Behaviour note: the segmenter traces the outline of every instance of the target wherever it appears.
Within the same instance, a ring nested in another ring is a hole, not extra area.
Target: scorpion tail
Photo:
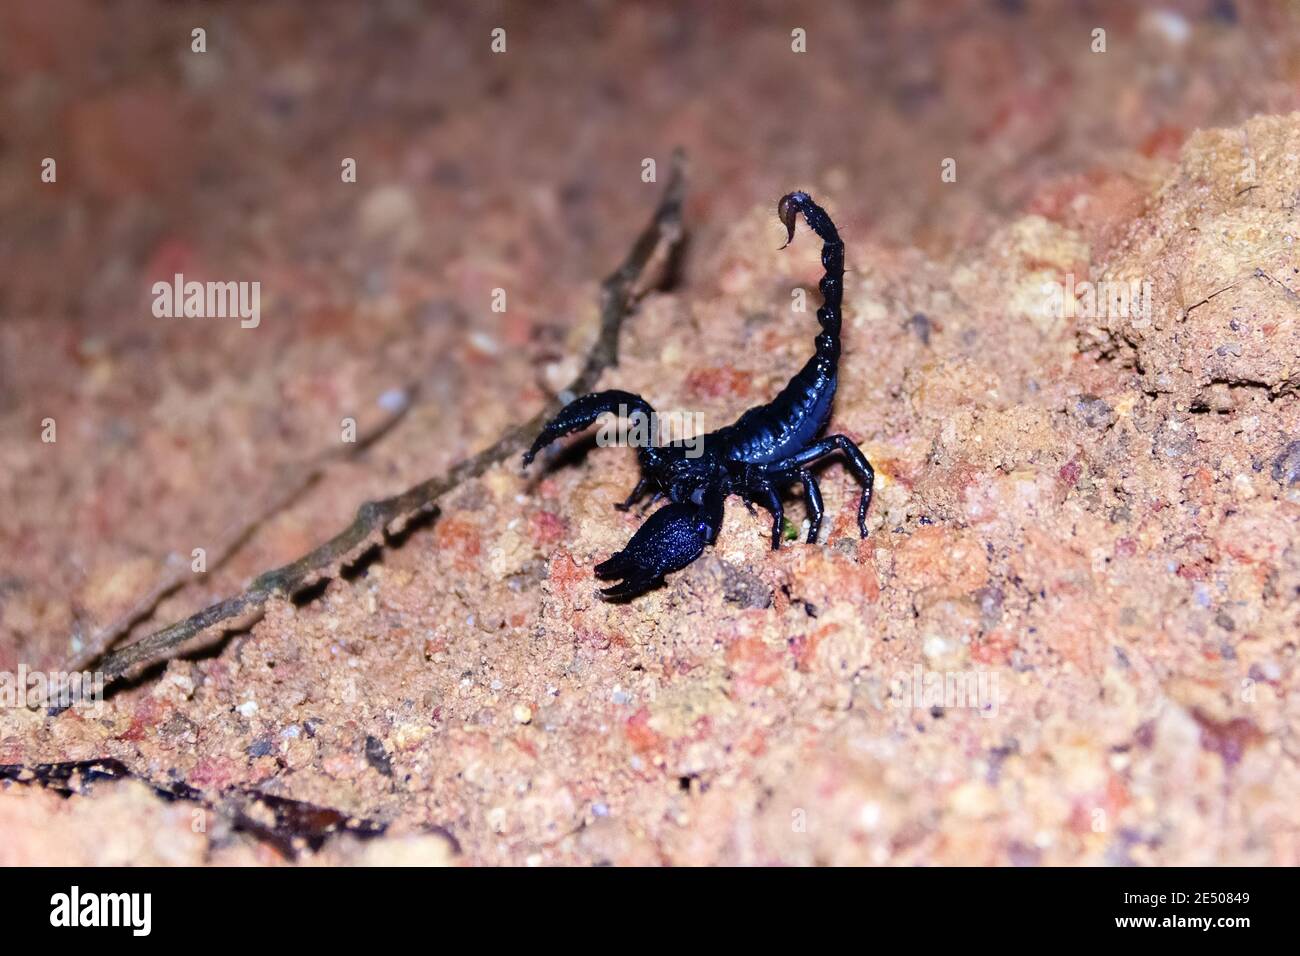
[[[778,217],[789,233],[785,246],[793,240],[797,216],[802,212],[808,225],[823,241],[822,259],[824,274],[819,287],[825,302],[816,314],[824,332],[838,342],[841,324],[842,292],[844,265],[844,245],[832,220],[823,208],[816,204],[807,192],[795,191],[781,198],[777,206]]]
[[[579,397],[568,404],[547,424],[522,458],[525,469],[541,449],[561,437],[589,426],[601,415],[610,411],[630,419],[637,415],[644,416],[648,424],[654,417],[654,410],[640,395],[620,390],[610,390]]]

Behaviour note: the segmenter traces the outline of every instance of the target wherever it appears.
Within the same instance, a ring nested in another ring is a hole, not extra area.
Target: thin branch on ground
[[[333,538],[293,562],[258,576],[245,591],[201,610],[105,657],[100,668],[106,685],[120,678],[135,666],[174,656],[183,644],[217,624],[260,611],[273,598],[287,598],[336,571],[338,567],[357,556],[381,532],[391,532],[393,524],[436,509],[436,500],[461,484],[485,473],[491,467],[520,451],[562,404],[563,393],[525,424],[510,429],[490,447],[452,467],[446,474],[429,479],[391,497],[362,504],[353,522]],[[648,287],[641,282],[655,258],[667,266],[682,237],[682,205],[685,188],[685,160],[680,151],[674,154],[668,185],[650,223],[641,232],[624,262],[601,285],[600,330],[581,371],[564,391],[570,396],[593,391],[605,369],[617,364],[619,337],[623,323]]]
[[[249,517],[236,521],[221,534],[216,544],[207,550],[207,571],[217,571],[251,539],[260,528],[299,499],[320,480],[331,463],[352,458],[370,448],[394,429],[414,404],[419,390],[419,382],[413,382],[400,391],[401,404],[385,414],[382,420],[359,437],[356,442],[343,445],[341,450],[327,451],[294,468],[286,478],[277,480],[262,504]],[[161,602],[195,580],[195,574],[180,554],[172,553],[165,559],[168,569],[132,606],[94,634],[60,667],[63,674],[90,670],[113,646],[154,613]]]

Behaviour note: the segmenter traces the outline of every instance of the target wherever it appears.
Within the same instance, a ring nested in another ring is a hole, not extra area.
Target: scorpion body
[[[772,514],[772,549],[779,549],[783,520],[781,491],[797,482],[802,485],[809,517],[808,543],[816,543],[824,510],[818,483],[808,468],[815,461],[839,450],[863,488],[858,510],[859,533],[867,537],[866,517],[874,480],[873,469],[857,445],[844,435],[821,436],[829,419],[837,384],[840,343],[844,247],[830,216],[803,191],[786,194],[778,203],[778,216],[788,232],[786,245],[792,242],[799,213],[823,243],[821,291],[824,303],[816,314],[821,327],[812,357],[771,402],[745,411],[736,422],[705,435],[689,456],[686,442],[647,445],[639,448],[640,479],[628,498],[616,507],[626,510],[651,491],[651,504],[665,496],[670,501],[648,517],[624,549],[594,568],[597,578],[620,582],[600,592],[606,599],[629,600],[662,583],[665,575],[687,566],[715,541],[722,524],[725,498],[737,493],[751,510],[756,503]],[[558,438],[591,425],[602,414],[610,412],[653,419],[654,410],[642,397],[625,391],[611,390],[582,396],[569,403],[547,424],[523,458],[525,468],[540,450]]]

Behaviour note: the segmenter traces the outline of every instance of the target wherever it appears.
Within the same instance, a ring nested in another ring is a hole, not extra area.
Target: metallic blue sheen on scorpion
[[[716,540],[722,524],[726,497],[738,494],[751,510],[756,503],[772,514],[772,549],[779,549],[783,526],[782,490],[801,483],[809,518],[808,544],[816,542],[823,516],[823,504],[817,481],[808,469],[812,462],[839,451],[862,486],[857,525],[863,538],[867,536],[866,520],[875,472],[857,445],[843,434],[824,435],[836,389],[840,349],[844,246],[829,215],[803,191],[786,194],[777,204],[778,217],[788,231],[786,246],[793,240],[799,213],[823,243],[821,291],[824,303],[816,314],[821,327],[812,357],[771,402],[749,409],[734,423],[705,435],[701,446],[697,440],[645,444],[637,450],[641,477],[632,492],[617,508],[624,511],[652,492],[651,504],[665,497],[669,500],[643,523],[624,549],[593,568],[598,579],[618,582],[600,592],[608,600],[630,600],[663,583],[665,576],[691,564]],[[565,406],[545,427],[522,458],[525,468],[551,441],[588,427],[606,412],[655,419],[654,410],[642,396],[620,390],[608,390],[581,396]]]

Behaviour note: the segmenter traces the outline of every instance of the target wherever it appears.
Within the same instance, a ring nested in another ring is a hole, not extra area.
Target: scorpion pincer
[[[824,302],[816,314],[821,327],[812,357],[771,402],[747,410],[736,422],[696,439],[659,445],[653,441],[637,450],[641,477],[628,498],[617,507],[625,511],[649,492],[670,501],[645,520],[624,549],[593,569],[600,580],[620,582],[599,592],[609,600],[631,599],[663,583],[665,575],[686,567],[715,542],[722,523],[725,498],[738,494],[749,508],[758,503],[772,514],[772,549],[779,548],[783,524],[782,489],[801,483],[809,516],[808,543],[816,543],[824,511],[820,491],[809,465],[839,450],[863,488],[858,509],[860,536],[867,537],[866,519],[875,472],[857,445],[843,434],[823,436],[836,390],[840,347],[844,246],[829,215],[802,190],[782,197],[776,211],[792,242],[799,213],[823,242],[821,291]],[[525,468],[543,447],[563,436],[587,427],[606,412],[654,420],[654,410],[643,397],[619,389],[583,395],[568,404],[548,423],[523,457]]]

